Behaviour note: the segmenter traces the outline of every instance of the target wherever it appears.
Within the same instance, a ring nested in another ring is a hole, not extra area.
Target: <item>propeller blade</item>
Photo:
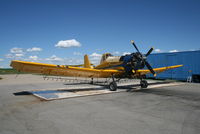
[[[151,54],[151,52],[155,49],[152,47],[147,53],[145,56],[147,57],[147,56]]]
[[[131,40],[132,45],[134,46],[136,50],[140,53],[140,52],[133,40]]]
[[[147,67],[151,72],[155,77],[156,75],[156,74],[152,67],[151,66],[146,60],[145,63],[145,64]]]

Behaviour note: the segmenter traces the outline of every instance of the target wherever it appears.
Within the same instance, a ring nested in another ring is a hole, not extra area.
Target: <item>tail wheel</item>
[[[145,80],[141,80],[140,82],[141,88],[147,88],[148,86],[148,82]]]
[[[111,82],[109,85],[110,92],[111,91],[116,91],[117,90],[117,86],[116,82]]]

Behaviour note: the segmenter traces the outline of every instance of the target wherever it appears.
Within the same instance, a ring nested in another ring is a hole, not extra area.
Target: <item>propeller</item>
[[[135,44],[133,40],[131,40],[132,45],[134,46],[138,53],[139,52],[141,54],[139,50]]]
[[[145,55],[141,54],[139,50],[133,40],[131,40],[132,45],[134,46],[137,51],[136,55],[135,56],[138,60],[143,62],[153,75],[156,76],[156,74],[152,67],[151,66],[147,61],[146,59],[148,55],[149,56],[150,55],[154,48],[152,47]]]
[[[147,53],[145,56],[147,57],[147,56],[151,54],[151,52],[155,49],[152,47]]]

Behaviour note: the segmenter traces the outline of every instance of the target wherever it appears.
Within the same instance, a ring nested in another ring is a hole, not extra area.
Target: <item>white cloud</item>
[[[6,54],[5,57],[8,58],[14,58],[14,55],[12,54]]]
[[[65,59],[60,58],[55,55],[53,55],[49,58],[46,58],[47,61],[63,61]]]
[[[83,55],[79,52],[73,52],[73,55],[79,55],[77,56]]]
[[[158,49],[153,50],[158,53],[161,52],[161,51],[162,50]]]
[[[6,54],[5,57],[11,59],[17,59],[20,60],[18,59],[23,60],[22,57],[25,55],[22,53],[18,53],[14,54]]]
[[[35,60],[34,61],[38,60],[38,56],[29,56],[30,61],[31,60]]]
[[[168,52],[178,52],[178,50],[171,50]]]
[[[90,61],[91,59],[91,63],[97,65],[100,61],[102,55],[95,52],[93,53],[90,55],[89,56],[91,57]]]
[[[113,52],[114,55],[119,55],[121,53],[118,51]]]
[[[18,54],[19,53],[15,54],[15,57],[23,57],[25,55],[20,53]]]
[[[4,61],[4,59],[0,59],[0,61]]]
[[[64,60],[64,64],[71,65],[83,64],[83,59],[72,58],[68,58]]]
[[[78,57],[78,59],[73,57],[74,58],[62,58],[55,56],[57,55],[53,55],[49,58],[43,59],[37,59],[40,60],[42,62],[51,64],[64,65],[72,65],[83,64],[83,58],[79,59]]]
[[[25,54],[18,53],[16,54],[12,55],[14,54],[6,54],[5,57],[8,58],[14,58],[23,57],[24,55]]]
[[[80,42],[76,41],[78,40],[72,39],[70,40],[62,40],[58,42],[55,46],[55,47],[62,48],[75,47],[80,47],[81,46]]]
[[[10,51],[12,53],[23,53],[23,49],[21,48],[13,47],[15,48],[11,48]]]
[[[124,52],[122,55],[132,54],[130,52]]]
[[[29,48],[28,47],[27,52],[37,52],[42,51],[42,48],[34,47],[33,48]]]
[[[95,52],[90,55],[92,57],[101,57],[102,55]]]

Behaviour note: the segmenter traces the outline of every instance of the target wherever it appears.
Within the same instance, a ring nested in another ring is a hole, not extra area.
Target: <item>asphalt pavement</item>
[[[17,77],[14,75],[1,75],[0,86],[0,134],[66,134],[144,134],[200,134],[200,84],[186,83],[174,86],[158,87],[142,90],[134,91],[128,90],[123,92],[99,95],[80,97],[50,101],[43,101],[32,95],[25,94],[23,95],[14,95],[13,93],[24,91],[29,91],[37,89],[46,89],[63,88],[70,86],[58,81],[45,81],[42,76],[25,74]],[[78,85],[70,85],[77,88],[84,85],[76,84]]]

